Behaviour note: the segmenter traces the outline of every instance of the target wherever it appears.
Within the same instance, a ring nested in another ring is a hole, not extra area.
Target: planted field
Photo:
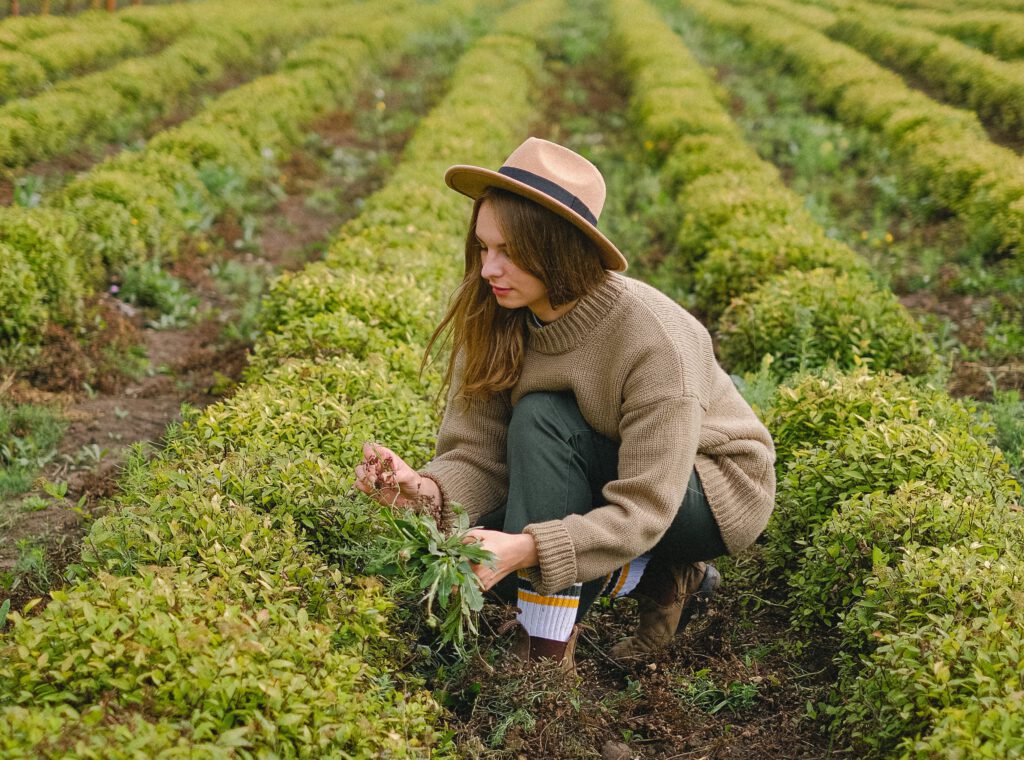
[[[1024,757],[1023,577],[1024,381],[1024,172],[1015,141],[1015,84],[996,85],[1006,44],[983,19],[1013,13],[1008,4],[972,3],[973,27],[946,21],[951,5],[717,0],[437,0],[289,0],[285,6],[213,0],[38,22],[0,21],[0,131],[0,467],[0,754],[4,757],[616,757],[621,758]],[[725,582],[707,612],[655,657],[624,667],[606,653],[636,622],[635,602],[600,600],[584,621],[574,678],[508,661],[510,608],[482,601],[458,533],[445,537],[427,514],[391,514],[352,486],[364,440],[383,441],[417,467],[432,458],[440,415],[441,363],[420,360],[461,274],[469,202],[443,185],[444,169],[457,162],[495,168],[529,134],[563,143],[595,161],[609,185],[601,227],[630,260],[630,273],[675,298],[710,328],[720,361],[771,431],[777,448],[777,508],[755,547],[718,563]],[[963,52],[965,76],[991,83],[948,103],[926,74]],[[36,54],[46,36],[78,33],[112,41],[49,64]],[[932,45],[932,63],[899,71],[912,39]],[[900,17],[900,56],[885,24]]]

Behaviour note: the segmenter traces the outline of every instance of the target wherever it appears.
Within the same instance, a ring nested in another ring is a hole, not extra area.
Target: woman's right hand
[[[355,468],[355,486],[361,491],[368,494],[381,504],[408,508],[426,498],[436,509],[440,504],[440,495],[437,485],[414,470],[396,454],[385,446],[367,441],[363,446],[363,460]]]

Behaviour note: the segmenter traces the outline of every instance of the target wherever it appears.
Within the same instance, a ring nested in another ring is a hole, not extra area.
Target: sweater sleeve
[[[456,393],[461,384],[461,374],[457,365],[437,440],[435,457],[420,472],[435,480],[442,494],[442,523],[448,525],[452,524],[451,503],[457,503],[465,507],[472,522],[504,504],[507,496],[508,480],[506,460],[506,444],[508,424],[511,417],[511,405],[506,394],[499,394],[486,401],[457,399]]]
[[[531,580],[540,593],[553,593],[576,582],[584,582],[605,575],[651,549],[669,527],[684,497],[690,473],[694,467],[704,410],[695,396],[677,396],[650,402],[624,411],[621,423],[618,478],[606,484],[602,492],[606,504],[587,513],[527,526],[524,531],[533,535],[536,541],[540,566],[530,570]]]

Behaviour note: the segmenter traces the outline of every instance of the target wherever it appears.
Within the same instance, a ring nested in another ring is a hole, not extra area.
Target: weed
[[[197,314],[198,298],[190,292],[183,281],[162,269],[160,259],[154,258],[140,264],[127,266],[121,273],[121,282],[117,294],[120,299],[133,305],[154,310],[157,316],[149,322],[149,326],[160,329],[184,326],[194,321]]]
[[[20,177],[14,182],[13,203],[14,205],[26,208],[36,208],[41,202],[44,189],[44,178],[34,175]]]
[[[993,402],[984,405],[995,426],[995,443],[1003,452],[1017,481],[1024,483],[1024,400],[1018,390],[1000,390],[996,388]],[[992,383],[995,388],[994,379]]]
[[[710,674],[710,670],[705,668],[696,672],[685,686],[673,690],[684,700],[713,716],[725,708],[734,715],[751,707],[757,700],[759,688],[756,683],[731,682],[723,687],[717,685]]]
[[[24,492],[31,484],[37,473],[55,454],[55,449],[67,424],[53,408],[39,405],[23,405],[11,406],[0,404],[0,498]]]
[[[18,556],[10,571],[11,582],[7,590],[14,591],[23,585],[32,593],[45,593],[52,586],[52,571],[46,557],[45,547],[36,540],[28,539],[21,539],[17,542]]]

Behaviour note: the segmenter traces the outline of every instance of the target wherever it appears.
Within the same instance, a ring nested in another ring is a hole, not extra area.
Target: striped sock
[[[608,580],[601,595],[605,595],[615,598],[627,595],[636,588],[651,558],[651,554],[645,554],[636,558],[622,567],[614,571],[608,576]]]
[[[519,584],[517,595],[517,603],[520,610],[517,619],[531,637],[537,637],[562,642],[568,641],[575,623],[578,609],[582,584],[578,582],[554,595],[542,595],[535,591],[524,573],[520,572],[518,576]]]

